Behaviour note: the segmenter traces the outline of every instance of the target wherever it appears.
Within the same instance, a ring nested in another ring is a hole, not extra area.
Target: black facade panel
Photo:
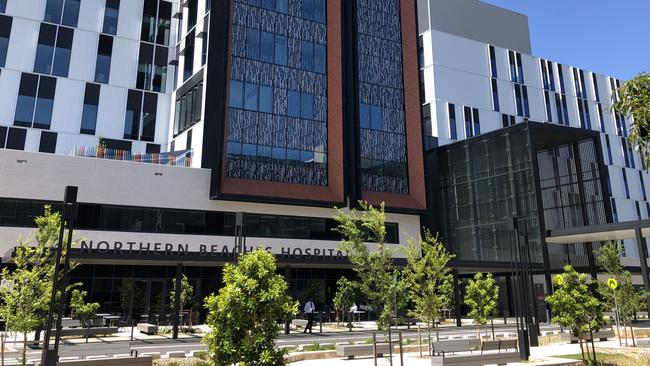
[[[57,137],[57,133],[44,131],[41,133],[41,137],[39,147],[39,152],[48,153],[55,153],[56,147]]]
[[[20,150],[24,150],[27,130],[26,129],[10,127],[7,138],[6,147],[8,149]]]

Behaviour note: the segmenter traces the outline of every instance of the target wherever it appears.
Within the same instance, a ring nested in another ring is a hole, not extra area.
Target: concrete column
[[[635,233],[636,241],[639,254],[640,265],[642,274],[644,287],[647,292],[650,293],[650,280],[648,276],[648,268],[647,257],[644,237],[643,239],[641,228],[636,228]],[[650,296],[648,296],[647,303],[648,310],[648,314],[650,314]]]

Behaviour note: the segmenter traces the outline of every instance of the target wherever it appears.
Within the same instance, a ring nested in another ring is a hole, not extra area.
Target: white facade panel
[[[28,128],[27,130],[24,151],[38,152],[39,150],[40,137],[42,130],[38,129]]]
[[[17,71],[7,69],[3,69],[0,75],[0,93],[2,96],[0,99],[0,125],[4,125],[6,126],[13,125],[15,110],[21,75],[21,73]]]
[[[433,49],[433,60],[434,64],[440,65],[459,70],[480,75],[487,75],[489,70],[489,65],[486,63],[488,50],[486,44],[437,31],[431,32]]]
[[[171,96],[162,94],[158,94],[157,104],[156,125],[155,133],[154,142],[158,144],[165,144],[169,133],[170,123],[170,112]]]
[[[99,34],[81,30],[76,30],[73,42],[70,64],[69,78],[92,82],[94,81],[95,69],[97,54]]]
[[[134,88],[136,83],[137,67],[138,63],[139,43],[138,41],[124,39],[117,37],[113,37],[113,55],[111,63],[110,79],[111,85],[121,86],[127,88]]]
[[[441,100],[448,101],[454,103],[461,104],[481,109],[492,109],[491,95],[489,78],[475,74],[468,73],[438,65],[434,65],[436,97]]]
[[[124,126],[126,105],[127,93],[127,89],[103,85],[101,88],[99,101],[96,134],[99,137],[118,139],[122,139],[124,134]]]
[[[117,32],[117,36],[133,40],[139,40],[141,35],[141,30],[143,11],[143,0],[130,0],[128,1],[121,1],[119,11]]]
[[[105,4],[105,0],[83,0],[80,4],[78,25],[78,29],[86,30],[98,33],[102,31]],[[127,2],[134,1],[132,0]]]
[[[8,15],[20,17],[34,20],[38,21],[42,21],[44,16],[46,0],[7,0],[6,14]]]
[[[75,146],[82,146],[93,147],[98,146],[99,142],[99,138],[95,136],[91,135],[72,134],[66,133],[59,133],[57,139],[57,144],[55,153],[62,155],[69,155],[72,151]]]
[[[57,88],[54,101],[54,105],[52,115],[51,130],[59,132],[75,133],[79,133],[80,129],[85,87],[85,82],[60,78],[57,81]]]
[[[40,22],[18,18],[14,18],[13,21],[6,62],[5,65],[8,68],[26,72],[32,72],[34,64],[36,50],[40,26]]]

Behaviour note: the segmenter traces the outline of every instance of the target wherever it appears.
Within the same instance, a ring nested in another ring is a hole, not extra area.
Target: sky
[[[650,72],[650,0],[481,0],[486,2],[524,14],[528,16],[532,42],[533,55],[598,73],[626,80],[643,71]]]

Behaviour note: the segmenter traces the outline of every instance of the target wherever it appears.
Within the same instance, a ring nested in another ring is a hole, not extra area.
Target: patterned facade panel
[[[409,193],[405,119],[404,91],[400,15],[400,0],[357,0],[357,29],[358,33],[357,54],[357,66],[359,102],[359,116],[361,128],[360,139],[362,186],[363,190],[368,191],[405,194]]]
[[[227,177],[263,181],[322,186],[327,185],[327,115],[328,111],[326,65],[327,28],[324,21],[324,8],[315,9],[317,1],[307,0],[311,6],[303,9],[303,0],[289,0],[287,8],[276,7],[272,1],[248,0],[235,0],[233,21],[230,96],[228,119]]]

